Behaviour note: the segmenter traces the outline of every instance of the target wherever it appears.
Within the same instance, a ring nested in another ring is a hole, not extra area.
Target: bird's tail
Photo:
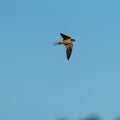
[[[56,42],[52,44],[57,45],[61,44],[61,42],[60,42]]]

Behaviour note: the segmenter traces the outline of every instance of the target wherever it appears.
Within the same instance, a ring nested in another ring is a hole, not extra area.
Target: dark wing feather
[[[70,57],[72,52],[73,44],[70,44],[66,45],[66,51],[67,59],[69,60]]]
[[[59,34],[62,36],[63,40],[70,39],[71,37],[61,33]]]

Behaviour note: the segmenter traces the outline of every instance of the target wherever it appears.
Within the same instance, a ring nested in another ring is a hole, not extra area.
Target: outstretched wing
[[[67,59],[69,60],[70,57],[72,52],[73,44],[70,44],[66,45],[66,51]]]
[[[59,34],[62,36],[63,40],[70,39],[71,37],[61,33]]]

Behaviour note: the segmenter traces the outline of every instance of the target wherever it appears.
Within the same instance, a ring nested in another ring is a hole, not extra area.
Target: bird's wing
[[[72,43],[67,45],[66,46],[66,51],[67,59],[69,60],[70,57],[72,52],[73,44]]]
[[[62,36],[63,40],[70,39],[71,37],[63,34],[61,33],[59,34]]]

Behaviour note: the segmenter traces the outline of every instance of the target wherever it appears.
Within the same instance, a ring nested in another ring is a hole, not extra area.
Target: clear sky
[[[48,0],[1,0],[0,3],[0,120],[55,120],[62,117],[68,118],[71,120],[76,120],[91,115],[98,115],[104,120],[112,120],[120,115],[120,0]],[[63,33],[70,36],[75,39],[73,51],[69,61],[66,60],[65,46],[53,46],[53,42],[61,41],[62,39],[59,33]]]

